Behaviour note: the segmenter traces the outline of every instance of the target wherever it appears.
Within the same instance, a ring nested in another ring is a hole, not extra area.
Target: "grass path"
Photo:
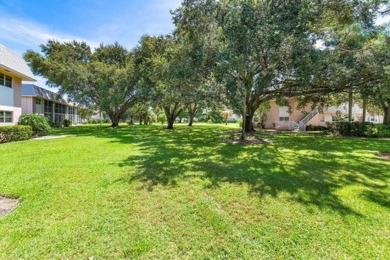
[[[377,152],[390,152],[390,142],[385,140],[351,139],[296,135],[271,135],[272,144],[246,146],[221,143],[220,126],[177,127],[174,131],[163,130],[160,126],[139,126],[111,129],[99,126],[82,126],[58,131],[59,134],[76,136],[56,139],[19,142],[0,145],[0,194],[21,198],[21,203],[17,210],[0,220],[0,258],[96,258],[227,258],[287,258],[343,258],[348,257],[390,259],[390,252],[390,162],[377,157]]]

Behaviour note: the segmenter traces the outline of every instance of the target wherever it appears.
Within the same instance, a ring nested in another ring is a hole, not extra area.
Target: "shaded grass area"
[[[0,145],[0,193],[22,199],[18,210],[0,220],[0,258],[28,258],[51,257],[82,258],[90,257],[117,258],[161,258],[176,257],[199,258],[260,258],[314,258],[323,257],[390,258],[390,213],[389,196],[390,162],[377,157],[378,152],[390,152],[390,141],[381,140],[282,134],[267,136],[273,143],[265,145],[242,145],[221,143],[221,131],[230,128],[208,125],[191,127],[181,126],[171,132],[159,126],[138,126],[110,129],[105,126],[86,126],[57,130],[57,134],[75,135],[67,138],[49,140],[29,141]]]

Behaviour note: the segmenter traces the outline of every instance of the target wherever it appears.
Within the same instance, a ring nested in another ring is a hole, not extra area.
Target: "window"
[[[60,114],[65,114],[66,112],[66,106],[62,104],[59,103],[55,103],[55,113]]]
[[[68,114],[73,115],[75,114],[75,110],[74,107],[68,107]]]
[[[36,104],[40,105],[41,104],[41,100],[40,99],[36,99]]]
[[[6,86],[7,87],[12,88],[12,77],[5,75],[1,73],[0,74],[0,85]]]
[[[13,121],[13,113],[9,111],[0,111],[0,123],[12,123]]]
[[[288,122],[289,121],[289,117],[281,117],[280,116],[279,121]]]
[[[280,107],[279,108],[279,116],[282,117],[289,117],[290,115],[289,111],[289,107],[287,106],[282,106]]]
[[[52,113],[53,103],[53,102],[45,100],[44,103],[44,112],[47,113]]]

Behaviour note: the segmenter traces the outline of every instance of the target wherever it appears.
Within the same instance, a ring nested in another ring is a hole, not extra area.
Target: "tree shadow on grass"
[[[363,192],[362,191],[361,197],[377,204],[384,207],[389,208],[390,208],[390,194],[386,194],[386,193],[380,190],[367,190]]]
[[[283,134],[271,137],[274,143],[270,145],[252,145],[248,146],[220,143],[223,136],[218,134],[220,129],[205,126],[192,128],[180,127],[175,130],[170,131],[154,126],[122,128],[124,129],[94,128],[88,130],[80,128],[78,135],[100,138],[107,138],[110,142],[135,145],[139,153],[131,155],[118,166],[129,168],[129,175],[116,181],[129,183],[140,182],[139,189],[146,189],[151,191],[158,185],[174,187],[185,181],[197,178],[205,181],[204,189],[216,189],[222,185],[228,183],[247,186],[252,195],[260,197],[267,196],[277,197],[286,194],[293,200],[302,204],[314,206],[323,209],[330,209],[342,215],[360,215],[347,206],[337,194],[338,189],[351,185],[358,185],[367,188],[366,194],[361,195],[364,199],[375,202],[383,206],[389,205],[385,195],[386,184],[390,176],[386,168],[389,164],[374,156],[368,160],[365,156],[389,149],[390,142],[368,139],[334,138]]]
[[[129,176],[118,181],[133,182],[142,182],[141,189],[153,190],[156,185],[170,186],[174,187],[179,183],[188,179],[199,178],[208,183],[204,189],[214,189],[225,183],[238,184],[244,184],[248,186],[251,193],[261,198],[266,195],[277,197],[283,194],[288,194],[292,200],[307,205],[313,205],[322,209],[331,209],[343,215],[351,214],[360,215],[348,207],[336,193],[337,190],[349,185],[361,185],[370,189],[377,190],[385,189],[389,174],[385,173],[385,167],[378,159],[376,162],[368,161],[357,152],[385,149],[381,143],[368,144],[358,144],[353,140],[335,139],[322,137],[282,136],[275,138],[276,143],[271,145],[256,145],[246,146],[219,143],[219,137],[214,131],[207,129],[197,129],[197,130],[162,133],[158,131],[151,134],[133,138],[132,142],[137,144],[142,155],[132,155],[120,163],[119,167],[129,167],[133,169]]]

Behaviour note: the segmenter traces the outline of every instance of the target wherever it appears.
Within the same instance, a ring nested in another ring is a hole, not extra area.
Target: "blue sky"
[[[2,44],[20,54],[29,49],[39,50],[39,45],[53,38],[63,41],[75,39],[86,41],[95,47],[100,43],[112,43],[116,41],[129,48],[134,47],[143,34],[162,34],[170,32],[173,28],[169,11],[176,8],[180,5],[181,0],[55,0],[0,0],[0,40]]]
[[[102,43],[112,43],[116,41],[128,48],[134,47],[143,34],[157,35],[169,33],[173,28],[170,12],[180,6],[181,0],[0,0],[0,43],[21,55],[28,49],[39,51],[39,45],[45,43],[50,39],[56,39],[60,41],[67,41],[76,40],[85,41],[95,47]],[[37,85],[44,86],[45,80],[39,78]]]

